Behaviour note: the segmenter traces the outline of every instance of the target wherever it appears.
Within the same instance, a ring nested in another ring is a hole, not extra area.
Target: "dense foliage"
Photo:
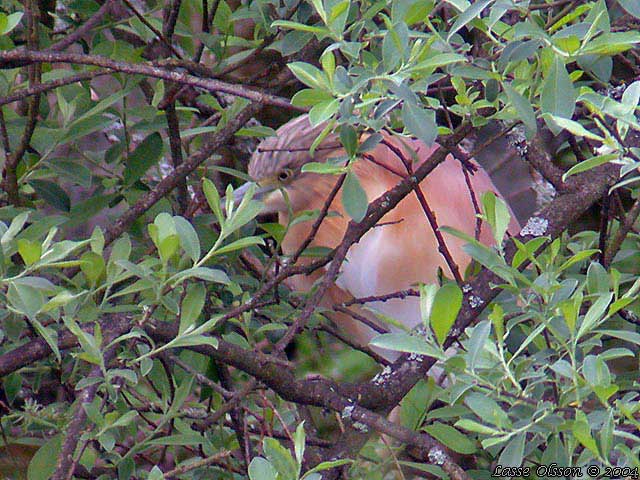
[[[430,475],[436,478],[550,477],[549,465],[637,478],[640,461],[639,325],[640,255],[638,180],[640,125],[636,114],[640,97],[640,8],[635,0],[388,0],[256,0],[250,1],[6,0],[0,6],[0,133],[3,175],[0,196],[0,342],[2,474],[9,478],[244,478],[258,479],[391,478]],[[359,133],[386,129],[416,137],[464,160],[461,140],[472,139],[488,124],[510,138],[508,155],[522,156],[555,192],[516,237],[506,236],[510,211],[492,193],[481,197],[479,214],[490,225],[498,247],[492,249],[459,232],[474,263],[462,283],[447,279],[396,295],[420,295],[424,327],[416,332],[382,334],[371,343],[407,354],[387,365],[369,347],[355,348],[329,322],[316,294],[293,294],[285,287],[288,276],[343,262],[347,250],[411,189],[406,177],[389,198],[369,203],[348,165],[380,138],[361,145]],[[260,217],[262,205],[249,194],[234,202],[233,190],[245,181],[248,157],[258,141],[294,115],[307,111],[313,124],[327,126],[312,148],[334,130],[345,146],[347,167],[328,162],[308,167],[329,175],[347,175],[342,200],[353,222],[338,249],[308,249],[301,264],[283,256],[279,245],[292,223],[318,220],[320,212],[301,212],[287,227]],[[434,363],[445,373],[427,377]]]

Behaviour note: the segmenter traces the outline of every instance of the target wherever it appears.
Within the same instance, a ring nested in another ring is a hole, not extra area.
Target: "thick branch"
[[[173,70],[144,63],[133,64],[114,60],[96,55],[79,54],[63,52],[16,50],[0,51],[0,68],[14,68],[16,64],[61,63],[92,65],[127,74],[158,78],[179,84],[202,88],[212,92],[221,92],[248,99],[263,105],[270,105],[291,110],[305,111],[308,109],[291,105],[288,99],[254,90],[249,89],[241,85],[236,85],[213,79],[200,78]]]

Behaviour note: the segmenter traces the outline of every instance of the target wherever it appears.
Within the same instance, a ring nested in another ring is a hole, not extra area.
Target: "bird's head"
[[[319,145],[313,157],[309,153],[310,147],[325,125],[312,127],[306,114],[289,122],[278,129],[276,136],[269,137],[260,144],[250,160],[248,171],[252,181],[243,185],[234,192],[235,200],[239,202],[253,182],[258,185],[253,198],[263,201],[265,205],[264,213],[287,212],[289,201],[294,211],[298,210],[295,204],[316,190],[320,175],[302,172],[302,167],[309,162],[321,162],[336,154],[336,150],[341,147],[336,135],[330,134]],[[287,200],[282,192],[286,192]]]

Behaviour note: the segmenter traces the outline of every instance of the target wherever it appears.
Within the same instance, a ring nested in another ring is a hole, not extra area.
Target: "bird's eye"
[[[292,174],[293,173],[291,169],[282,169],[278,174],[278,179],[283,182],[288,180],[291,178]]]

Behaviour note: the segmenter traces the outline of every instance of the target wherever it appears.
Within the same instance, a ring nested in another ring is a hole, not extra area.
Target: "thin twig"
[[[174,55],[178,58],[182,58],[182,56],[165,36],[165,35],[152,25],[145,17],[142,13],[138,11],[136,7],[128,0],[121,0],[133,13],[135,17],[152,32],[171,52]]]
[[[49,49],[51,51],[62,51],[73,44],[80,40],[91,31],[95,30],[97,26],[109,12],[112,6],[113,0],[106,0],[99,9],[95,12],[93,16],[83,23],[81,26],[58,42],[52,45]]]
[[[606,257],[606,248],[607,244],[610,209],[610,195],[607,193],[603,195],[600,215],[599,238],[598,247],[600,251],[598,258],[603,267],[607,268]]]
[[[613,239],[611,240],[607,249],[606,248],[605,262],[608,266],[612,262],[614,257],[620,249],[625,239],[640,215],[640,197],[634,203],[630,210],[624,216]]]
[[[430,207],[419,183],[414,186],[414,192],[423,211],[427,219],[438,244],[438,250],[445,260],[457,284],[461,286],[464,281],[460,273],[459,268],[452,255],[442,235],[434,212]],[[410,161],[400,149],[385,139],[380,142],[394,153],[404,166],[408,175],[413,175],[413,168]]]
[[[182,142],[180,134],[180,126],[178,117],[175,106],[175,102],[171,102],[167,106],[165,110],[167,122],[167,132],[169,139],[171,157],[171,161],[174,171],[184,162],[182,152]],[[178,211],[182,216],[186,212],[189,201],[189,196],[187,187],[186,178],[184,178],[176,185],[176,195],[178,207]]]
[[[228,450],[223,450],[204,459],[194,461],[181,465],[165,473],[164,478],[168,480],[173,477],[177,477],[196,469],[219,463],[223,459],[230,456],[232,452]]]
[[[345,181],[346,177],[346,173],[340,175],[334,186],[330,192],[321,209],[318,216],[314,222],[308,235],[290,259],[291,264],[295,264],[300,257],[314,239],[328,213],[330,207]]]
[[[23,89],[17,90],[10,94],[0,97],[0,106],[22,100],[27,97],[42,94],[60,87],[67,85],[92,79],[101,76],[112,73],[111,71],[102,69],[84,72],[58,79],[36,84]]]
[[[410,296],[415,296],[419,297],[420,293],[414,289],[406,289],[382,295],[362,297],[353,299],[349,301],[343,303],[343,306],[347,307],[351,305],[358,304],[363,304],[377,302],[385,302],[392,299],[402,299],[406,298]]]

